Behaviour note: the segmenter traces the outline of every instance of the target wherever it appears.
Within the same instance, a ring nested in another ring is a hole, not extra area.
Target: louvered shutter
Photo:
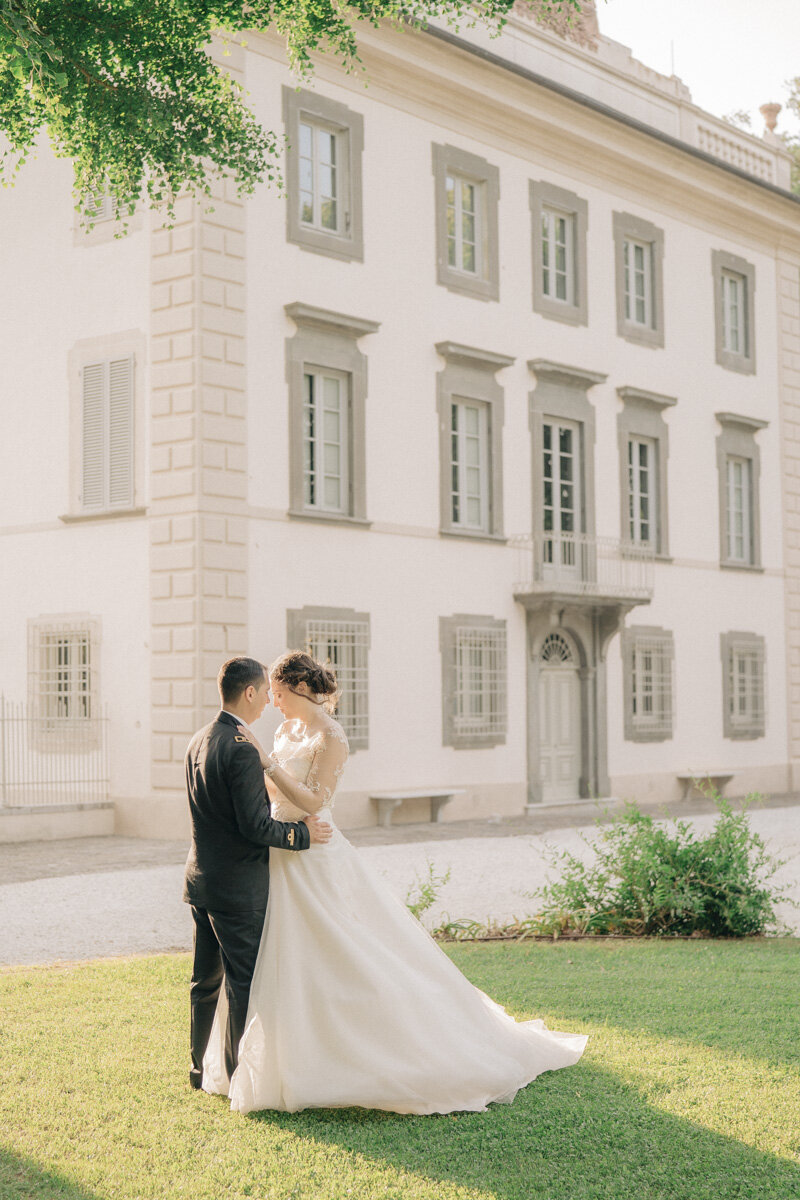
[[[133,505],[133,361],[131,357],[109,361],[109,503],[111,507]]]
[[[103,508],[105,501],[105,452],[105,393],[106,363],[96,363],[85,366],[83,370],[83,445],[82,504],[84,509]]]

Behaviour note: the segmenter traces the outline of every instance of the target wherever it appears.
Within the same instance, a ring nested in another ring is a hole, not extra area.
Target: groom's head
[[[247,657],[236,657],[226,661],[220,669],[217,681],[223,708],[242,718],[245,723],[250,724],[261,716],[269,700],[269,679],[267,669],[257,660]]]

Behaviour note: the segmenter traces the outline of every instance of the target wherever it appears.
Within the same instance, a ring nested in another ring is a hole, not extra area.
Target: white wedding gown
[[[269,849],[270,883],[267,914],[253,979],[245,1031],[239,1048],[239,1064],[229,1086],[224,1067],[221,1012],[219,1008],[204,1064],[204,1090],[229,1094],[232,1108],[241,1112],[350,1106],[420,1114],[484,1110],[491,1101],[511,1102],[517,1091],[543,1072],[576,1064],[585,1048],[586,1036],[548,1031],[541,1020],[517,1022],[466,978],[335,826],[332,813],[335,789],[347,756],[346,737],[335,723],[327,733],[307,738],[299,722],[284,722],[275,738],[275,756],[285,769],[325,798],[319,814],[333,826],[332,841],[300,852]],[[281,820],[297,820],[302,813],[280,796],[272,814]]]

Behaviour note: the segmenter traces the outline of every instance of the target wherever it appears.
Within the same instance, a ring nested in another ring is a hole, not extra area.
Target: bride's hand
[[[265,768],[273,763],[274,760],[268,755],[252,731],[246,726],[240,725],[237,726],[239,733],[243,735],[258,751],[262,767]]]

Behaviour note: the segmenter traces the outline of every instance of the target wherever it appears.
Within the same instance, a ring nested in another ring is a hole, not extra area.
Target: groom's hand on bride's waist
[[[309,831],[311,844],[323,844],[329,842],[332,836],[332,830],[329,824],[321,820],[315,815],[310,814],[302,819],[307,825]]]

